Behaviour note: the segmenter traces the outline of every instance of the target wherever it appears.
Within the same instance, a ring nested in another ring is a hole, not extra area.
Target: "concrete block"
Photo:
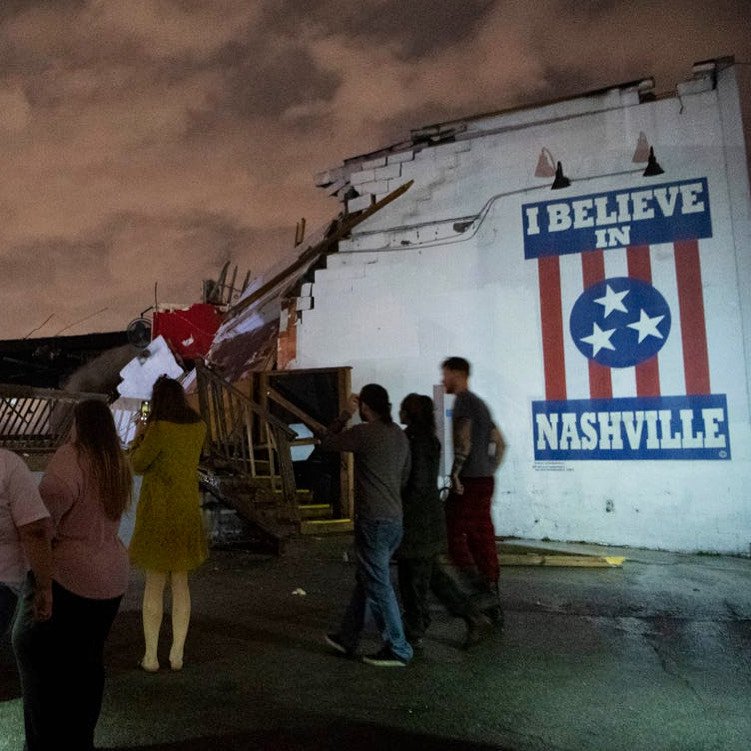
[[[287,331],[289,318],[287,308],[282,308],[280,312],[279,321],[279,332],[284,333]]]
[[[315,185],[319,187],[325,187],[341,179],[346,179],[346,170],[340,166],[336,168],[332,168],[316,173],[314,176]]]
[[[374,249],[388,247],[389,241],[389,235],[384,232],[374,232],[363,235],[354,234],[348,243],[348,249],[360,253],[365,250],[369,250]]]
[[[306,282],[301,285],[300,294],[301,297],[308,297],[312,295],[312,290],[313,284],[310,282]]]
[[[375,171],[376,180],[386,180],[399,177],[401,173],[401,166],[398,164],[391,164],[384,167],[378,168]]]
[[[373,202],[371,194],[366,194],[349,200],[346,203],[348,213],[363,210],[369,207]]]
[[[702,93],[713,89],[711,78],[700,78],[678,83],[677,88],[678,94],[682,96]]]
[[[333,182],[333,178],[329,170],[325,170],[314,175],[314,182],[317,187],[324,187],[329,185]]]
[[[436,164],[441,167],[446,168],[454,168],[458,166],[458,158],[456,154],[446,154],[441,156],[436,160]]]
[[[343,179],[339,179],[327,186],[327,193],[330,195],[335,195],[341,190],[348,185],[347,181]]]
[[[414,159],[414,152],[410,151],[400,152],[401,153],[392,154],[387,157],[387,164],[400,164]]]
[[[384,180],[362,183],[358,188],[359,192],[366,191],[373,195],[380,193],[384,193],[388,191],[388,181]]]
[[[349,265],[317,270],[315,273],[315,283],[317,286],[327,284],[336,280],[347,280],[363,278],[365,274],[364,270],[360,264],[356,265],[354,263]],[[321,289],[317,289],[318,295],[322,294]]]
[[[296,300],[296,311],[312,310],[314,297],[297,297]]]
[[[424,175],[426,171],[425,165],[419,165],[414,162],[409,162],[407,163],[403,163],[401,167],[401,177],[406,181]]]
[[[448,155],[452,155],[469,151],[471,148],[469,139],[457,142],[452,142],[440,144],[432,148],[434,157],[438,160]]]
[[[375,181],[375,172],[374,168],[369,170],[365,170],[353,173],[350,177],[350,183],[355,187],[363,183]]]
[[[361,170],[367,170],[385,166],[387,162],[387,157],[383,156],[361,163]]]

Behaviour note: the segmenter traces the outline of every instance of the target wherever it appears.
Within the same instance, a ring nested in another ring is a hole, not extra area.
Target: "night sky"
[[[629,1],[495,0],[0,0],[0,259],[1,339],[122,329],[153,302],[155,282],[160,303],[189,303],[200,299],[202,279],[215,277],[227,259],[253,275],[263,272],[294,239],[295,222],[305,216],[310,230],[338,214],[341,205],[313,185],[313,173],[406,137],[411,129],[444,120],[562,97],[653,75],[659,92],[670,92],[697,60],[733,54],[739,62],[751,62],[750,7],[748,0]]]

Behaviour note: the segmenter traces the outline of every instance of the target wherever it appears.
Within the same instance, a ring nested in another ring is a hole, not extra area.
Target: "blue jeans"
[[[414,651],[405,637],[401,615],[390,573],[390,560],[401,542],[403,531],[401,519],[387,520],[377,520],[357,519],[355,523],[355,547],[357,558],[356,583],[347,609],[343,618],[338,636],[345,647],[351,652],[355,651],[365,624],[366,613],[369,609],[384,642],[396,656],[405,661],[411,660]]]

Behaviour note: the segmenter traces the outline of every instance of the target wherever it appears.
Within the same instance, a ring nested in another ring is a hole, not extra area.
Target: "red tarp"
[[[222,315],[215,305],[203,303],[196,303],[187,308],[158,311],[153,314],[152,333],[153,338],[162,335],[175,355],[188,360],[205,357],[213,341],[214,336],[222,321]]]

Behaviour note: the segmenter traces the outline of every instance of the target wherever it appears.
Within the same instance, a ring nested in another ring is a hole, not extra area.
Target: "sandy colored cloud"
[[[28,125],[31,113],[31,108],[22,88],[18,85],[10,86],[0,88],[0,131],[13,132],[20,132]]]
[[[570,95],[654,74],[659,91],[671,90],[697,60],[727,53],[751,62],[747,2],[720,0],[711,5],[693,0],[672,3],[552,0],[471,0],[436,3],[431,0],[365,0],[355,5],[344,0],[128,0],[7,0],[0,4],[0,133],[6,137],[0,156],[0,287],[4,308],[3,337],[22,336],[50,312],[70,322],[106,306],[108,310],[70,333],[116,328],[151,302],[155,280],[171,302],[196,300],[202,277],[212,275],[226,259],[258,274],[291,245],[296,221],[304,215],[312,229],[337,214],[341,205],[313,187],[313,173],[403,138],[423,125]]]

